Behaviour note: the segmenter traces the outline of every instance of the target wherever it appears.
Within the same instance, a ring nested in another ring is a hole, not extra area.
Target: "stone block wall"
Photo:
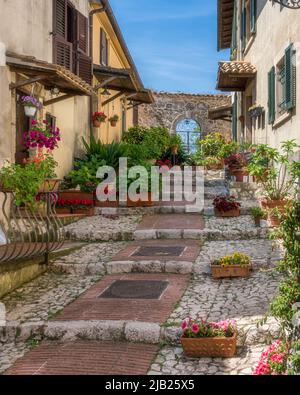
[[[154,92],[155,102],[150,105],[141,105],[139,108],[139,125],[150,127],[153,126],[162,126],[168,128],[172,134],[175,133],[177,123],[184,119],[194,119],[201,127],[201,129],[205,134],[215,132],[223,134],[227,139],[231,139],[231,122],[220,120],[215,121],[208,119],[208,109],[231,104],[231,96],[218,94],[214,95],[187,94],[183,93],[176,93]]]

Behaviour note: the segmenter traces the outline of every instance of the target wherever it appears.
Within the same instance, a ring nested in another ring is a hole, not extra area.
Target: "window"
[[[108,66],[108,42],[106,33],[101,27],[100,32],[100,64],[104,66]]]
[[[46,120],[48,123],[48,125],[54,129],[56,128],[56,117],[52,116],[50,113],[46,113]]]
[[[269,123],[273,123],[275,120],[295,107],[296,97],[296,76],[295,55],[295,51],[293,45],[290,45],[285,51],[283,58],[270,70],[268,77],[268,95]]]
[[[75,9],[71,3],[66,0],[53,0],[53,62],[70,70],[90,84],[92,80],[92,61],[88,53],[88,18]]]
[[[241,21],[241,25],[240,29],[241,33],[241,43],[242,51],[244,51],[250,39],[256,32],[257,9],[257,0],[243,0],[242,4]]]
[[[176,134],[178,134],[181,138],[183,142],[188,153],[195,153],[197,149],[197,140],[201,139],[202,138],[202,134],[200,126],[194,119],[184,119],[180,121],[179,121],[176,126]]]

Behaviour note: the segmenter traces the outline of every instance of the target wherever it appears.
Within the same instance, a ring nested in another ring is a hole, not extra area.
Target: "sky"
[[[229,56],[227,51],[217,52],[217,0],[109,0],[120,26],[129,49],[137,67],[145,87],[158,91],[197,93],[215,93],[218,60],[227,60]]]

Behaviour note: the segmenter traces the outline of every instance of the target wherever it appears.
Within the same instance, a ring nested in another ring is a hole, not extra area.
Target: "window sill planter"
[[[59,193],[59,197],[60,199],[69,200],[93,200],[94,198],[94,196],[92,192],[84,192],[79,190],[75,190],[69,189],[70,190],[60,191]]]
[[[236,355],[237,347],[237,333],[236,333],[231,337],[195,338],[185,338],[183,335],[181,338],[181,342],[185,355],[190,358],[199,358],[203,357],[222,358],[231,358]]]
[[[241,215],[241,211],[240,208],[230,210],[226,211],[221,211],[215,208],[214,210],[216,218],[217,217],[239,217]]]
[[[36,115],[37,109],[36,107],[28,106],[24,106],[24,111],[26,116],[29,117],[34,117]]]
[[[71,209],[67,207],[59,207],[55,209],[56,214],[59,215],[67,215],[71,214]]]
[[[238,277],[247,278],[250,276],[250,272],[252,267],[251,265],[233,265],[227,266],[215,265],[211,264],[211,268],[212,276],[215,279],[228,278],[233,278]]]

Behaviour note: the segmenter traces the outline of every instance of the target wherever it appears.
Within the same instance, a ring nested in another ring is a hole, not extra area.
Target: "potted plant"
[[[251,214],[253,217],[255,222],[255,226],[258,227],[260,227],[260,222],[265,216],[265,214],[263,210],[259,207],[254,207],[252,208],[251,209]]]
[[[29,131],[25,132],[23,136],[24,143],[27,149],[36,149],[36,148],[40,149],[45,148],[51,151],[58,147],[58,143],[61,139],[60,132],[60,128],[54,128],[49,124],[47,120],[44,120],[41,124],[35,120],[31,120],[31,125]]]
[[[118,121],[119,121],[119,116],[117,114],[113,115],[113,116],[109,118],[109,121],[112,127],[115,127],[116,126]]]
[[[270,216],[274,216],[274,209],[279,209],[281,213],[285,213],[285,208],[293,197],[296,196],[299,190],[299,185],[297,184],[300,174],[300,162],[293,160],[296,150],[300,147],[294,140],[282,142],[280,150],[268,146],[264,144],[258,145],[250,160],[248,167],[250,174],[255,177],[256,181],[263,189],[263,196],[260,202],[262,208],[268,211],[268,219],[272,221]]]
[[[214,199],[213,203],[215,214],[218,217],[236,217],[240,216],[241,212],[240,208],[241,204],[240,203],[236,201],[235,197],[231,196],[218,196]]]
[[[39,205],[39,200],[36,198],[39,193],[44,192],[44,186],[45,180],[51,179],[55,179],[55,173],[54,171],[57,164],[51,155],[44,155],[46,156],[39,155],[39,156],[26,161],[24,165],[14,164],[9,163],[0,169],[0,182],[4,188],[13,192],[15,196],[15,205],[20,206],[24,205],[34,209]],[[57,184],[60,180],[55,180]]]
[[[24,107],[25,115],[29,117],[34,117],[38,109],[40,109],[43,107],[41,103],[41,102],[32,96],[23,96],[21,99],[21,101]]]
[[[99,128],[101,125],[101,123],[104,123],[106,121],[107,117],[103,112],[95,112],[93,115],[92,120],[93,118],[93,125],[95,128]]]
[[[242,182],[244,181],[244,177],[248,175],[249,173],[247,169],[247,164],[248,164],[246,156],[244,153],[234,153],[225,159],[225,163],[228,167],[231,175],[235,177],[237,183],[238,182]]]
[[[246,255],[238,252],[231,255],[225,256],[221,258],[214,261],[211,265],[211,270],[213,278],[217,279],[221,278],[242,277],[250,277],[251,263],[250,258]]]
[[[174,134],[170,136],[170,141],[169,145],[171,150],[171,152],[173,155],[177,155],[179,150],[180,144],[182,143],[180,135]]]
[[[187,357],[194,358],[208,357],[217,358],[230,358],[236,356],[237,346],[237,327],[236,322],[232,320],[228,320],[216,323],[208,323],[203,320],[194,320],[191,318],[184,320],[181,326],[183,333],[181,337],[181,342],[184,352]]]
[[[260,105],[254,104],[248,110],[249,114],[251,118],[256,118],[260,117],[263,113],[264,111],[264,107]]]
[[[287,342],[281,340],[277,340],[265,349],[261,356],[258,364],[254,371],[253,375],[261,376],[270,375],[286,375],[288,370],[289,346]]]

